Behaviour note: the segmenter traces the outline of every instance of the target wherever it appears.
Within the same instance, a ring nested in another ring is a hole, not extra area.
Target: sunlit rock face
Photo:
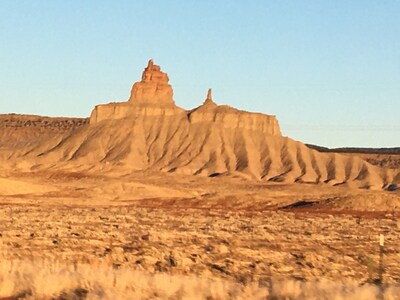
[[[128,101],[133,104],[155,104],[159,106],[175,106],[173,98],[173,89],[169,83],[169,79],[167,74],[161,71],[160,66],[154,64],[153,60],[149,60],[148,65],[144,70],[142,76],[142,80],[134,84],[131,91],[131,95]]]
[[[202,105],[192,110],[187,111],[175,105],[173,98],[173,90],[169,82],[169,78],[167,74],[161,71],[160,66],[154,64],[153,60],[150,59],[147,66],[143,71],[141,81],[134,83],[131,92],[128,102],[120,102],[98,105],[93,109],[90,119],[90,124],[95,124],[104,120],[114,120],[127,118],[158,116],[166,117],[177,116],[183,122],[190,124],[203,124],[207,123],[212,124],[220,128],[231,129],[247,129],[269,135],[281,135],[279,125],[275,116],[258,113],[253,113],[242,111],[226,105],[218,105],[213,101],[211,88],[208,91],[207,96]],[[186,113],[186,118],[182,118]]]
[[[169,79],[167,74],[161,71],[160,66],[154,64],[153,60],[150,59],[147,66],[142,73],[142,80],[133,84],[129,100],[126,102],[116,102],[107,104],[97,105],[92,112],[90,119],[90,124],[95,124],[103,120],[116,119],[121,119],[140,115],[143,116],[170,116],[184,113],[186,111],[176,106],[173,97],[173,89],[169,83]]]
[[[213,101],[211,88],[209,89],[205,100],[202,105],[188,113],[188,118],[191,124],[206,122],[212,122],[226,129],[244,129],[261,132],[267,135],[276,135],[280,136],[281,134],[278,122],[275,116],[258,113],[253,113],[236,109],[226,105],[218,105]]]

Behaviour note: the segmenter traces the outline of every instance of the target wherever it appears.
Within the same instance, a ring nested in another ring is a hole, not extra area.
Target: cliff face
[[[114,120],[126,118],[132,118],[139,115],[149,116],[166,115],[168,116],[185,113],[184,110],[176,106],[173,97],[173,91],[171,85],[169,85],[169,79],[167,74],[161,71],[160,66],[154,65],[153,60],[149,60],[147,67],[143,71],[141,81],[135,83],[132,88],[130,97],[127,102],[120,102],[101,105],[97,105],[92,112],[90,119],[90,124],[95,124],[104,120]]]
[[[90,117],[90,124],[96,124],[102,121],[107,120],[115,120],[127,118],[132,118],[139,115],[148,116],[152,116],[165,115],[169,116],[181,114],[185,114],[185,110],[175,106],[167,107],[158,107],[154,105],[148,104],[133,105],[129,102],[122,102],[118,103],[112,103],[101,105],[97,105],[93,110]]]
[[[278,122],[275,116],[243,111],[224,105],[219,106],[213,102],[212,98],[211,89],[208,92],[206,99],[202,105],[188,113],[188,119],[191,124],[212,122],[213,123],[219,124],[223,127],[229,129],[245,129],[253,131],[257,131],[266,135],[280,136],[281,134]]]
[[[173,97],[173,91],[167,74],[161,71],[160,67],[156,65],[150,60],[142,75],[142,80],[134,84],[131,91],[131,95],[128,102],[110,103],[96,106],[92,112],[90,119],[90,124],[95,124],[104,120],[117,120],[141,115],[148,116],[169,116],[186,114],[188,123],[192,124],[201,123],[215,123],[227,129],[245,129],[260,132],[267,135],[281,135],[279,125],[275,116],[241,111],[225,105],[220,106],[214,103],[212,99],[211,88],[208,92],[207,97],[203,104],[194,110],[186,111],[176,106]]]

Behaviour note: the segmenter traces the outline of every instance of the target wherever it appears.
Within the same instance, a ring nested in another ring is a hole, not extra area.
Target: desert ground
[[[1,296],[31,299],[132,299],[128,294],[145,299],[250,299],[312,299],[332,299],[335,292],[342,299],[378,299],[381,290],[374,283],[379,282],[379,235],[384,233],[383,282],[387,299],[400,299],[400,227],[399,192],[361,190],[320,185],[286,184],[271,182],[253,182],[241,177],[193,177],[147,172],[134,172],[122,176],[53,171],[39,171],[35,173],[7,173],[7,179],[2,179],[0,215]],[[157,279],[161,282],[158,287],[150,283]],[[303,287],[312,283],[310,288]]]

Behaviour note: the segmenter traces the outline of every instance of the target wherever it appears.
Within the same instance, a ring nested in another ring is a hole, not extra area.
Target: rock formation
[[[52,138],[36,139],[35,143],[28,139],[25,143],[15,138],[12,143],[8,142],[6,151],[1,152],[1,145],[10,135],[0,135],[0,160],[10,163],[14,169],[23,162],[25,168],[66,168],[71,169],[108,171],[123,170],[128,173],[134,170],[148,170],[207,176],[236,175],[259,180],[286,182],[326,183],[332,185],[343,185],[364,188],[389,188],[400,184],[400,170],[379,168],[368,163],[360,158],[332,153],[321,153],[308,147],[300,142],[282,136],[277,119],[271,115],[242,111],[226,105],[218,105],[213,101],[211,89],[202,105],[192,110],[187,111],[174,105],[172,88],[168,83],[168,76],[150,60],[143,73],[141,81],[134,84],[129,101],[96,106],[91,115],[89,125],[81,126],[56,135]]]
[[[207,105],[209,106],[211,105],[215,107],[216,105],[212,99],[212,89],[210,88],[207,93],[207,96],[203,104],[203,105]]]
[[[126,102],[117,102],[101,105],[97,105],[92,112],[90,119],[90,124],[95,124],[101,121],[113,119],[113,120],[131,117],[138,115],[172,115],[184,113],[183,109],[177,107],[173,99],[173,91],[171,85],[169,85],[169,79],[167,74],[161,71],[160,66],[154,64],[151,58],[143,72],[141,81],[134,83],[129,100]]]
[[[253,113],[239,110],[226,105],[217,105],[212,99],[212,91],[209,89],[205,100],[203,104],[188,113],[188,119],[191,124],[209,122],[215,123],[224,128],[229,129],[233,129],[238,128],[261,132],[267,135],[279,136],[281,135],[278,122],[275,116],[257,113]]]
[[[168,106],[175,106],[173,98],[173,91],[171,85],[169,85],[169,79],[167,74],[161,71],[160,66],[154,64],[152,59],[150,59],[147,66],[144,70],[142,76],[142,80],[134,84],[131,91],[131,95],[128,101],[134,104],[154,104],[161,107]]]
[[[190,111],[186,111],[176,106],[173,97],[173,90],[169,83],[169,79],[167,74],[161,71],[160,66],[154,64],[151,58],[143,72],[141,81],[134,83],[132,88],[130,97],[127,102],[123,102],[111,103],[103,105],[97,105],[93,111],[90,118],[90,124],[95,124],[104,120],[115,120],[143,115],[150,116],[173,116],[187,114],[187,121],[193,124],[198,123],[211,122],[228,129],[240,128],[258,131],[268,135],[281,135],[278,122],[275,116],[257,113],[252,113],[240,110],[224,105],[217,105],[212,99],[212,89],[208,90],[206,99],[202,105],[195,109]]]

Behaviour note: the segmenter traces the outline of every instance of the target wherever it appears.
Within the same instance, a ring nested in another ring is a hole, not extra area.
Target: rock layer
[[[228,129],[241,128],[258,131],[268,135],[281,135],[279,125],[275,116],[257,113],[252,113],[235,109],[225,105],[218,106],[212,99],[212,93],[211,89],[208,90],[207,97],[202,105],[190,111],[186,111],[176,106],[173,97],[173,92],[172,88],[169,84],[169,79],[167,74],[161,71],[160,67],[154,64],[153,60],[149,60],[147,67],[143,71],[141,81],[134,83],[129,101],[125,102],[118,102],[101,105],[97,105],[92,112],[90,119],[90,124],[95,124],[104,120],[116,120],[126,118],[133,118],[138,115],[153,116],[163,115],[168,116],[181,115],[186,114],[187,121],[192,124],[211,122]]]
[[[136,115],[170,115],[181,114],[185,112],[184,110],[176,106],[173,97],[173,91],[171,85],[169,85],[169,79],[167,74],[161,71],[160,66],[154,64],[153,60],[149,60],[147,67],[143,71],[141,81],[134,83],[129,100],[126,102],[117,102],[106,104],[96,106],[92,112],[90,119],[90,124],[95,124],[104,120],[121,119],[135,116]]]

